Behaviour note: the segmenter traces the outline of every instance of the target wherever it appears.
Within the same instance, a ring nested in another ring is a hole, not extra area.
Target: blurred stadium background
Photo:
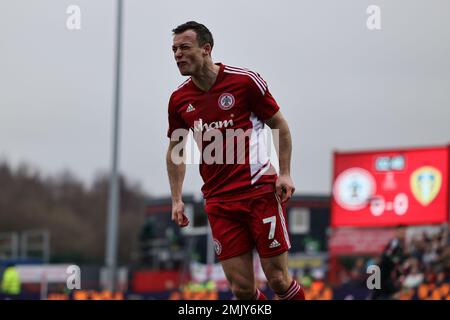
[[[145,196],[139,188],[122,177],[120,183],[119,263],[116,292],[108,291],[106,272],[103,263],[105,248],[105,217],[108,189],[107,175],[100,175],[89,190],[69,172],[47,180],[25,165],[13,171],[5,162],[0,167],[0,211],[9,213],[0,217],[0,267],[14,262],[21,278],[21,299],[228,299],[232,296],[221,268],[214,256],[202,200],[193,196],[185,195],[186,211],[191,223],[188,228],[181,230],[171,222],[171,198],[153,198]],[[406,225],[406,247],[398,264],[399,272],[391,280],[399,286],[395,299],[449,299],[450,245],[448,227],[449,205],[449,146],[440,147],[339,153],[335,153],[333,193],[329,195],[296,195],[288,204],[289,229],[292,240],[289,264],[290,270],[306,289],[308,299],[369,299],[371,294],[366,283],[370,274],[367,268],[371,265],[380,265],[383,251],[390,240],[396,237],[395,226]],[[81,290],[68,290],[66,283],[68,265],[79,265],[81,269]],[[418,192],[414,191],[414,173],[424,167],[438,170],[431,184],[418,179]],[[255,268],[259,287],[272,297],[256,257]],[[406,194],[407,204],[398,199],[397,194]],[[377,180],[373,186],[364,179],[371,176]],[[366,170],[364,176],[357,170]]]

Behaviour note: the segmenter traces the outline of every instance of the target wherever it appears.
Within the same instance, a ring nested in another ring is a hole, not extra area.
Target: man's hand
[[[276,182],[276,192],[278,196],[282,203],[283,203],[289,200],[292,196],[295,190],[295,188],[292,179],[289,175],[280,175]]]
[[[187,226],[189,224],[189,220],[184,213],[184,203],[181,201],[175,201],[177,202],[172,202],[172,219],[176,224],[182,228]]]

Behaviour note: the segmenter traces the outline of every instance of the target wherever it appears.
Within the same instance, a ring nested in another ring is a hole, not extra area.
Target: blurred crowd
[[[354,286],[367,287],[366,281],[371,274],[366,273],[369,265],[376,265],[380,267],[381,281],[379,290],[373,290],[371,299],[396,299],[401,298],[402,294],[427,287],[439,288],[445,284],[445,288],[449,289],[450,277],[450,240],[448,228],[444,227],[434,234],[421,232],[406,238],[406,227],[399,227],[395,238],[390,241],[381,255],[370,259],[358,258],[351,269],[343,275],[343,282],[353,284]],[[450,296],[450,292],[443,293]]]
[[[401,274],[399,279],[403,287],[410,288],[418,287],[422,282],[429,283],[439,284],[450,281],[450,247],[448,229],[442,229],[439,233],[430,236],[425,233],[413,238],[412,241],[406,244],[404,258],[401,265]]]

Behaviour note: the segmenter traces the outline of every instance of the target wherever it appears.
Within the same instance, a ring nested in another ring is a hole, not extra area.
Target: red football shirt
[[[168,110],[169,127],[166,135],[170,138],[175,129],[191,129],[202,156],[200,167],[200,173],[204,182],[202,190],[205,199],[209,201],[220,200],[220,201],[245,199],[260,194],[274,191],[274,183],[277,178],[276,173],[270,162],[263,133],[264,121],[272,117],[280,108],[269,91],[266,83],[258,74],[247,69],[232,67],[218,63],[220,69],[214,85],[206,92],[198,88],[190,78],[174,91],[170,98]],[[213,161],[209,160],[205,155],[214,155]],[[222,139],[215,137],[218,133],[222,134]]]

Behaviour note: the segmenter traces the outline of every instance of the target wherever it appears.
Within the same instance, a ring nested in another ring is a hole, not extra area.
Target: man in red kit
[[[285,203],[292,195],[295,189],[290,174],[291,140],[289,128],[267,86],[259,74],[247,69],[228,66],[220,63],[213,63],[211,53],[214,44],[212,34],[204,25],[191,21],[174,28],[172,50],[181,75],[190,77],[173,92],[170,98],[168,110],[169,126],[167,135],[171,139],[166,158],[172,197],[172,219],[182,228],[189,223],[184,213],[184,204],[182,200],[182,187],[185,174],[184,151],[187,136],[190,129],[202,154],[200,173],[204,182],[202,190],[205,201],[205,209],[211,226],[215,249],[233,293],[237,299],[254,299],[265,300],[265,296],[256,287],[253,266],[253,248],[257,250],[269,285],[279,299],[294,300],[305,300],[303,290],[289,273],[287,252],[290,247],[286,218]],[[279,133],[278,152],[280,172],[278,177],[268,157],[262,130],[265,124]]]

